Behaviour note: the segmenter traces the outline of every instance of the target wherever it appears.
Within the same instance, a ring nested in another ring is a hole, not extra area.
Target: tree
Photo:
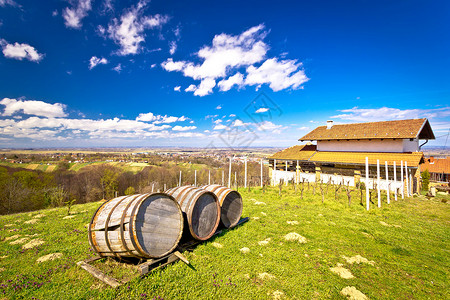
[[[430,174],[428,170],[425,170],[425,171],[421,173],[422,181],[422,188],[426,191],[428,191],[429,187],[429,184]]]
[[[114,197],[114,194],[118,187],[118,181],[117,181],[119,174],[116,170],[108,168],[107,167],[104,171],[103,175],[101,178],[101,183],[103,191],[103,195],[105,199],[110,199]]]
[[[50,202],[52,207],[58,207],[63,206],[64,203],[67,196],[67,193],[61,185],[50,190],[49,194]]]
[[[125,191],[125,195],[131,195],[135,194],[135,188],[133,186],[129,186]]]

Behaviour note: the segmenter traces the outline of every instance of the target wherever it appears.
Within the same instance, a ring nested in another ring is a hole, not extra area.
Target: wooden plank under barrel
[[[102,257],[108,256],[119,257],[158,258],[163,256],[174,250],[182,236],[183,228],[183,217],[180,206],[173,197],[164,193],[152,193],[118,197],[110,200],[102,204],[95,213],[89,225],[89,241],[92,248]]]
[[[212,236],[218,227],[220,219],[220,206],[217,198],[215,194],[206,190],[190,186],[182,186],[170,189],[164,192],[172,196],[176,199],[185,215],[191,236],[195,239],[200,240],[206,240]]]
[[[228,187],[215,184],[216,185],[207,185],[200,187],[214,193],[217,197],[219,201],[221,208],[221,223],[225,228],[229,228],[235,226],[239,221],[241,217],[243,208],[243,203],[241,195],[236,191],[229,188]]]

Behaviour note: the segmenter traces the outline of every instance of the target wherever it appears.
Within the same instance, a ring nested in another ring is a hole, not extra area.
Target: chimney
[[[327,129],[331,129],[333,125],[333,121],[332,120],[328,120],[327,123]]]

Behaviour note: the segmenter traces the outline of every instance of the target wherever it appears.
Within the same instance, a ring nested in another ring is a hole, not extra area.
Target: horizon
[[[357,3],[351,1],[289,2],[275,3],[267,1],[254,4],[235,1],[209,3],[203,0],[193,3],[137,0],[117,1],[70,0],[39,3],[29,0],[0,0],[0,149],[165,148],[283,148],[301,144],[298,139],[330,119],[336,124],[427,118],[436,137],[423,148],[447,148],[450,129],[450,74],[450,41],[448,32],[450,3],[443,1],[424,4],[419,1],[398,2],[384,1]]]

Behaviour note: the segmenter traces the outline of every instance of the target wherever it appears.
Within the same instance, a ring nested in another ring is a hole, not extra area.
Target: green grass
[[[136,278],[116,290],[108,287],[77,266],[76,262],[90,257],[92,253],[89,249],[86,226],[99,203],[73,206],[74,219],[63,219],[67,212],[65,208],[60,208],[0,217],[0,257],[8,256],[0,259],[0,299],[17,299],[34,297],[41,299],[150,299],[160,296],[165,299],[272,299],[275,291],[283,292],[284,298],[305,299],[345,299],[339,293],[345,286],[353,286],[372,299],[450,299],[449,269],[450,212],[449,203],[442,203],[442,198],[449,200],[448,196],[429,200],[423,196],[394,201],[388,206],[384,201],[381,209],[374,207],[368,212],[359,203],[359,197],[354,196],[353,203],[349,208],[346,197],[342,191],[338,201],[334,201],[334,193],[330,192],[323,205],[319,196],[305,190],[303,200],[290,188],[284,188],[280,199],[277,188],[269,188],[265,194],[258,188],[253,188],[251,192],[240,190],[244,199],[243,216],[251,217],[250,221],[237,228],[223,233],[200,245],[192,252],[184,252],[194,269],[181,262],[177,262],[163,269],[154,271],[144,278]],[[38,234],[28,239],[39,238],[45,241],[44,245],[23,252],[20,245],[12,245],[3,239],[16,234],[24,236]],[[120,278],[130,278],[136,274],[132,269],[108,260],[95,263],[98,267]],[[354,279],[343,279],[329,270],[339,262],[354,275]],[[349,264],[341,257],[359,255],[375,262],[374,266],[367,264]],[[282,237],[291,232],[295,232],[307,238],[307,243],[289,242]],[[36,258],[55,252],[63,253],[63,258],[38,264]],[[36,224],[24,224],[38,214],[44,214]],[[271,280],[257,278],[260,273],[268,273],[274,276]],[[258,241],[270,238],[268,245],[260,246]],[[245,255],[238,250],[247,246],[251,251]],[[213,242],[220,243],[224,248],[214,248]],[[298,225],[289,225],[286,221],[298,221]],[[254,200],[266,203],[257,206]]]

